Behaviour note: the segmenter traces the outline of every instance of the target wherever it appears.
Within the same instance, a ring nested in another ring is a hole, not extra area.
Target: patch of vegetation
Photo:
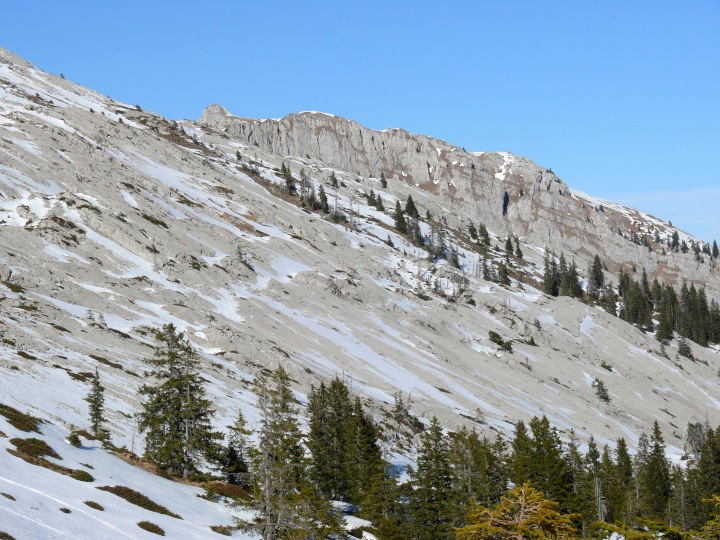
[[[591,386],[595,389],[596,395],[600,400],[606,403],[609,403],[611,399],[607,388],[602,380],[595,378]]]
[[[158,226],[165,227],[163,228],[169,229],[168,225],[162,220],[151,215],[145,213],[141,213],[142,217],[148,221]]]
[[[243,488],[237,485],[217,481],[215,482],[208,482],[205,487],[207,492],[224,497],[237,500],[249,500],[249,493]]]
[[[32,457],[40,457],[49,456],[58,459],[62,459],[61,456],[44,441],[40,439],[34,438],[23,439],[19,438],[14,438],[9,441],[16,447],[17,451]]]
[[[118,335],[124,339],[133,339],[131,338],[133,337],[126,333],[116,329],[110,328],[108,326],[108,330]]]
[[[108,366],[113,368],[122,369],[122,365],[118,363],[114,362],[111,361],[103,357],[97,355],[91,354],[87,355],[93,359],[100,363]]]
[[[65,507],[61,507],[59,510],[64,513],[68,514],[71,513],[71,510]]]
[[[2,341],[2,343],[15,347],[16,345],[15,341],[12,340],[7,338],[3,338]]]
[[[21,431],[28,432],[33,432],[40,433],[38,425],[43,421],[40,419],[21,412],[13,408],[6,405],[0,404],[0,415],[4,416],[12,426]]]
[[[100,504],[94,501],[84,501],[84,504],[96,510],[100,511],[104,511],[104,507]]]
[[[69,332],[69,330],[62,326],[54,323],[51,323],[51,327],[59,331],[67,333]]]
[[[611,372],[613,371],[613,369],[612,365],[608,363],[604,360],[602,360],[600,366],[605,369]]]
[[[9,453],[33,465],[40,466],[79,481],[91,482],[95,479],[87,472],[73,469],[48,461],[44,456],[50,456],[58,459],[62,459],[49,445],[38,439],[33,438],[29,439],[11,439],[10,441],[17,449],[6,449]]]
[[[222,525],[215,525],[210,527],[211,530],[216,533],[225,536],[232,536],[233,532],[241,528],[236,526]]]
[[[157,525],[151,522],[145,521],[140,521],[137,525],[141,528],[149,532],[162,536],[166,535],[165,534],[163,529]]]
[[[132,489],[125,486],[102,486],[97,488],[97,489],[115,494],[115,495],[120,497],[131,503],[147,510],[166,515],[179,519],[183,517],[173,513],[163,506],[156,503],[144,495]]]
[[[29,360],[37,360],[37,357],[24,351],[17,351],[17,354],[22,357]]]
[[[0,494],[1,495],[5,497],[10,500],[14,501],[16,500],[15,497],[7,493],[3,492]]]
[[[14,537],[7,533],[3,531],[0,531],[0,540],[16,540],[15,537]]]
[[[75,447],[80,447],[81,445],[81,441],[78,435],[75,431],[72,431],[68,437],[66,441]]]
[[[9,282],[10,281],[2,281],[3,284],[11,291],[15,293],[21,293],[25,291],[25,289],[21,286],[17,284]]]
[[[86,471],[80,470],[74,470],[69,476],[74,479],[79,481],[86,482],[90,482],[94,481],[94,477]]]
[[[38,309],[38,307],[36,305],[32,304],[20,304],[22,305],[18,306],[19,308],[24,310],[27,311],[37,311]]]
[[[490,330],[489,335],[490,341],[498,345],[500,349],[508,352],[512,352],[512,344],[511,340],[505,340],[496,332]]]

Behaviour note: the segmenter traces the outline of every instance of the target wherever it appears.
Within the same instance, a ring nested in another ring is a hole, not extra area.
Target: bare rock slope
[[[63,426],[86,424],[87,373],[98,367],[108,388],[109,425],[115,442],[142,451],[142,438],[132,420],[156,328],[169,321],[185,331],[202,356],[206,380],[223,429],[241,406],[252,423],[257,417],[250,383],[257,374],[282,364],[290,371],[299,399],[322,378],[346,375],[386,430],[396,430],[387,414],[399,395],[421,419],[437,415],[449,429],[469,423],[490,434],[510,432],[513,422],[544,413],[567,436],[572,428],[583,440],[593,435],[604,444],[624,435],[631,444],[658,419],[668,442],[679,455],[688,421],[720,422],[716,350],[692,346],[697,362],[678,357],[675,344],[663,349],[655,338],[594,307],[565,298],[551,299],[535,288],[546,246],[558,252],[605,255],[612,264],[657,264],[668,278],[703,280],[717,292],[717,273],[707,262],[693,266],[690,255],[659,256],[629,242],[614,231],[615,225],[653,227],[666,235],[670,225],[609,203],[602,212],[590,198],[574,194],[550,172],[512,154],[469,154],[440,141],[399,131],[373,132],[345,120],[318,114],[292,115],[280,121],[240,120],[212,106],[199,122],[176,122],[110,99],[39,70],[0,49],[0,346],[1,402],[48,417]],[[373,189],[389,210],[412,193],[419,207],[435,216],[422,230],[443,227],[458,249],[461,269],[453,268],[395,232],[390,213],[366,205],[364,195]],[[285,193],[278,169],[285,161],[296,176],[303,167],[316,194],[322,189],[347,222],[301,206],[298,196]],[[510,263],[514,274],[529,277],[504,288],[479,276],[482,262],[497,265],[508,230],[520,236],[525,258]],[[471,219],[488,224],[494,246],[483,259],[457,227]],[[492,330],[513,343],[513,352],[500,350],[488,337]],[[592,385],[595,378],[605,382],[611,401],[599,400]],[[337,189],[327,182],[331,171],[341,179]],[[385,190],[378,181],[381,171],[391,180]],[[510,198],[503,216],[504,193]]]

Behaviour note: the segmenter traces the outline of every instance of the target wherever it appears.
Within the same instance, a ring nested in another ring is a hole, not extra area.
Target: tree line
[[[346,383],[337,377],[312,389],[307,399],[307,433],[301,429],[299,403],[291,389],[289,374],[281,367],[256,379],[253,388],[258,400],[258,418],[254,431],[249,429],[242,410],[225,436],[212,426],[213,409],[205,391],[197,354],[182,333],[169,323],[157,335],[158,342],[147,384],[140,389],[144,398],[138,426],[145,435],[145,455],[170,477],[206,478],[209,470],[251,494],[250,504],[258,512],[256,521],[245,526],[267,540],[345,537],[340,515],[331,501],[342,501],[358,516],[373,522],[370,532],[384,540],[429,540],[457,538],[511,538],[518,531],[547,531],[527,538],[575,537],[602,538],[617,530],[640,538],[649,531],[661,531],[670,538],[715,526],[712,497],[720,494],[720,429],[697,423],[688,425],[685,467],[670,463],[658,423],[639,439],[637,453],[632,457],[622,437],[614,446],[599,448],[591,436],[584,453],[572,431],[565,442],[546,417],[517,422],[510,440],[497,436],[491,439],[465,427],[448,434],[436,418],[422,423],[399,402],[392,414],[418,435],[416,466],[403,473],[386,461],[380,446],[391,444],[394,433],[379,428]],[[103,388],[96,372],[88,398],[92,432],[105,440]],[[527,520],[519,522],[515,513],[522,506]]]

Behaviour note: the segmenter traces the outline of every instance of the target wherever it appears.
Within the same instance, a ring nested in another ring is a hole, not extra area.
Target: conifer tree
[[[394,224],[396,229],[399,233],[403,234],[407,232],[407,226],[403,211],[398,200],[396,203],[395,211],[393,216],[394,218]]]
[[[319,203],[321,211],[327,215],[330,211],[328,200],[324,187],[320,184],[319,191]]]
[[[407,215],[413,218],[418,219],[419,217],[419,213],[410,194],[407,199],[404,211]]]
[[[375,202],[375,206],[378,211],[384,212],[385,208],[381,197],[379,193],[376,194]]]
[[[223,457],[221,461],[222,471],[225,476],[228,483],[241,486],[247,489],[252,485],[247,461],[248,455],[247,437],[251,434],[242,411],[238,411],[238,414],[234,423],[229,428],[228,443]]]
[[[91,388],[85,399],[89,405],[89,409],[90,431],[96,439],[105,440],[109,437],[109,432],[102,426],[106,422],[104,405],[105,399],[104,394],[105,390],[101,383],[98,370],[96,367],[94,374],[91,379]]]
[[[380,176],[381,185],[383,188],[383,189],[387,188],[387,180],[385,176],[384,172],[381,172],[381,178]]]
[[[665,455],[665,446],[658,422],[654,422],[647,455],[642,458],[642,464],[640,482],[641,494],[640,492],[641,506],[645,511],[644,517],[655,519],[664,519],[671,488],[669,463]]]
[[[505,244],[505,253],[506,261],[509,261],[509,259],[513,254],[513,245],[512,240],[510,236],[507,237]]]
[[[523,253],[520,247],[519,241],[517,237],[515,239],[515,255],[518,259],[522,259],[523,257]]]
[[[596,300],[600,295],[600,293],[604,285],[604,277],[602,263],[598,255],[595,255],[588,269],[588,277],[587,292],[589,297]]]
[[[347,444],[347,430],[353,411],[348,388],[337,376],[327,387],[322,381],[318,389],[313,388],[309,396],[308,407],[310,418],[307,445],[311,453],[310,477],[319,494],[327,499],[338,500],[346,500],[348,495]]]
[[[199,360],[187,339],[171,323],[163,326],[157,337],[159,344],[156,348],[154,357],[148,360],[153,368],[152,377],[158,382],[154,385],[145,384],[139,392],[147,398],[139,415],[139,429],[147,435],[145,453],[170,475],[186,477],[191,472],[195,471],[201,459],[215,460],[218,453],[218,441],[223,436],[212,430],[210,422],[213,412],[210,408],[210,402],[206,397],[199,371]]]
[[[464,505],[471,503],[491,506],[499,501],[507,486],[508,477],[505,453],[507,446],[500,436],[493,442],[485,438],[481,439],[475,431],[470,431],[464,426],[451,436],[449,444],[449,458],[456,478],[455,485],[455,490],[459,496],[459,504]]]
[[[572,539],[576,537],[571,515],[562,514],[557,511],[558,504],[545,498],[542,492],[533,488],[528,482],[509,491],[499,504],[492,509],[482,506],[477,506],[470,511],[467,518],[467,525],[457,530],[456,540],[495,539]]]
[[[305,462],[296,404],[290,388],[288,373],[280,366],[268,379],[262,376],[257,378],[255,385],[260,419],[257,447],[253,453],[253,470],[256,481],[255,507],[259,515],[254,527],[265,540],[293,538],[313,538],[307,528],[323,523],[333,528],[334,513],[327,512],[316,493],[305,481]]]
[[[476,229],[474,223],[473,225],[472,220],[469,224],[468,228],[468,232],[472,240],[477,241],[478,239],[478,233]]]
[[[720,255],[720,251],[716,240],[713,240],[712,253],[713,258],[718,258]]]
[[[422,435],[417,463],[417,469],[413,474],[413,484],[415,488],[410,499],[409,508],[412,538],[416,540],[440,540],[453,538],[457,506],[454,504],[453,473],[448,457],[447,440],[437,419],[433,418],[429,427]]]

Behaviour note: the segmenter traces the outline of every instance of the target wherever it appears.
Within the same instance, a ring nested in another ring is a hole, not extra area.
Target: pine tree
[[[221,461],[222,471],[228,483],[241,486],[247,489],[252,485],[247,461],[248,455],[247,437],[252,433],[246,426],[247,424],[242,411],[239,411],[235,421],[229,428],[228,443],[223,457]]]
[[[406,215],[415,219],[419,219],[419,213],[410,194],[407,199],[404,211]]]
[[[387,180],[385,176],[384,172],[381,172],[381,178],[380,176],[381,185],[383,189],[387,188]]]
[[[413,484],[415,488],[409,503],[412,537],[416,540],[440,540],[453,538],[457,505],[453,504],[454,500],[453,481],[453,472],[449,462],[447,440],[437,419],[433,418],[429,427],[422,435],[417,463],[417,469],[413,474]]]
[[[669,463],[665,455],[665,446],[658,422],[654,421],[648,453],[644,460],[640,479],[641,495],[641,506],[647,513],[642,517],[648,517],[654,519],[664,519],[671,488]]]
[[[308,406],[309,420],[309,432],[306,444],[311,453],[310,477],[319,494],[326,499],[339,500],[346,500],[348,495],[347,444],[347,429],[353,410],[348,388],[337,376],[327,387],[322,381],[318,389],[313,388],[309,396]]]
[[[321,209],[323,213],[328,214],[330,210],[326,193],[323,186],[320,184],[319,191],[319,204]]]
[[[509,261],[509,259],[513,254],[513,245],[512,240],[510,236],[507,237],[505,244],[505,253],[506,261]]]
[[[471,503],[489,506],[498,503],[507,486],[508,476],[505,454],[506,450],[506,444],[500,436],[493,442],[485,438],[480,438],[474,430],[470,431],[464,426],[457,432],[451,435],[449,446],[449,459],[456,478],[454,488],[458,495],[458,503],[464,506]]]
[[[361,512],[373,521],[379,514],[373,514],[372,506],[383,502],[373,500],[377,496],[382,497],[389,480],[386,463],[383,458],[378,439],[378,432],[372,420],[364,411],[359,398],[355,397],[352,414],[346,427],[346,441],[345,464],[347,473],[348,500],[361,507]]]
[[[379,193],[376,194],[375,202],[375,206],[378,211],[384,212],[385,208],[381,197]]]
[[[456,540],[495,539],[571,539],[576,537],[572,521],[573,515],[564,515],[557,511],[558,504],[545,498],[542,492],[532,488],[528,482],[509,491],[499,504],[492,509],[480,506],[474,508],[468,513],[467,525],[457,530]]]
[[[597,299],[604,285],[604,276],[602,267],[602,263],[598,255],[595,256],[588,270],[588,283],[587,288],[588,296],[593,299]]]
[[[139,415],[139,429],[147,435],[145,453],[170,475],[184,477],[196,470],[201,458],[215,460],[219,451],[217,442],[222,436],[212,430],[210,423],[213,412],[210,408],[210,402],[205,396],[197,355],[182,332],[178,332],[173,324],[166,324],[156,336],[159,344],[156,348],[154,357],[148,361],[153,367],[152,377],[157,380],[156,386],[144,385],[139,392],[147,398]]]
[[[91,388],[85,399],[89,405],[89,412],[90,428],[91,432],[96,439],[103,440],[107,440],[109,433],[103,426],[106,420],[104,404],[105,400],[104,395],[105,390],[101,383],[98,370],[96,367],[94,374],[91,379]]]
[[[255,508],[259,515],[256,521],[255,528],[265,540],[270,540],[290,538],[298,525],[299,509],[306,499],[300,496],[304,486],[305,461],[296,405],[290,387],[288,373],[280,366],[271,376],[269,380],[263,376],[257,378],[255,384],[255,392],[258,397],[258,407],[260,415],[260,423],[257,448],[253,452],[253,470],[256,482]]]
[[[468,228],[468,232],[472,240],[477,241],[478,239],[478,233],[476,229],[474,224],[470,221]]]
[[[515,255],[518,259],[522,259],[523,257],[523,253],[520,247],[519,241],[517,237],[515,239]]]
[[[334,172],[334,170],[331,174],[330,179],[331,185],[333,188],[337,188],[339,187],[337,178]]]
[[[407,232],[407,225],[405,220],[403,211],[398,200],[396,203],[395,211],[393,216],[394,218],[394,224],[396,229],[399,233],[404,234]]]
[[[718,245],[716,240],[714,240],[713,243],[712,250],[712,254],[713,258],[718,258],[720,255],[720,250],[718,249]]]

